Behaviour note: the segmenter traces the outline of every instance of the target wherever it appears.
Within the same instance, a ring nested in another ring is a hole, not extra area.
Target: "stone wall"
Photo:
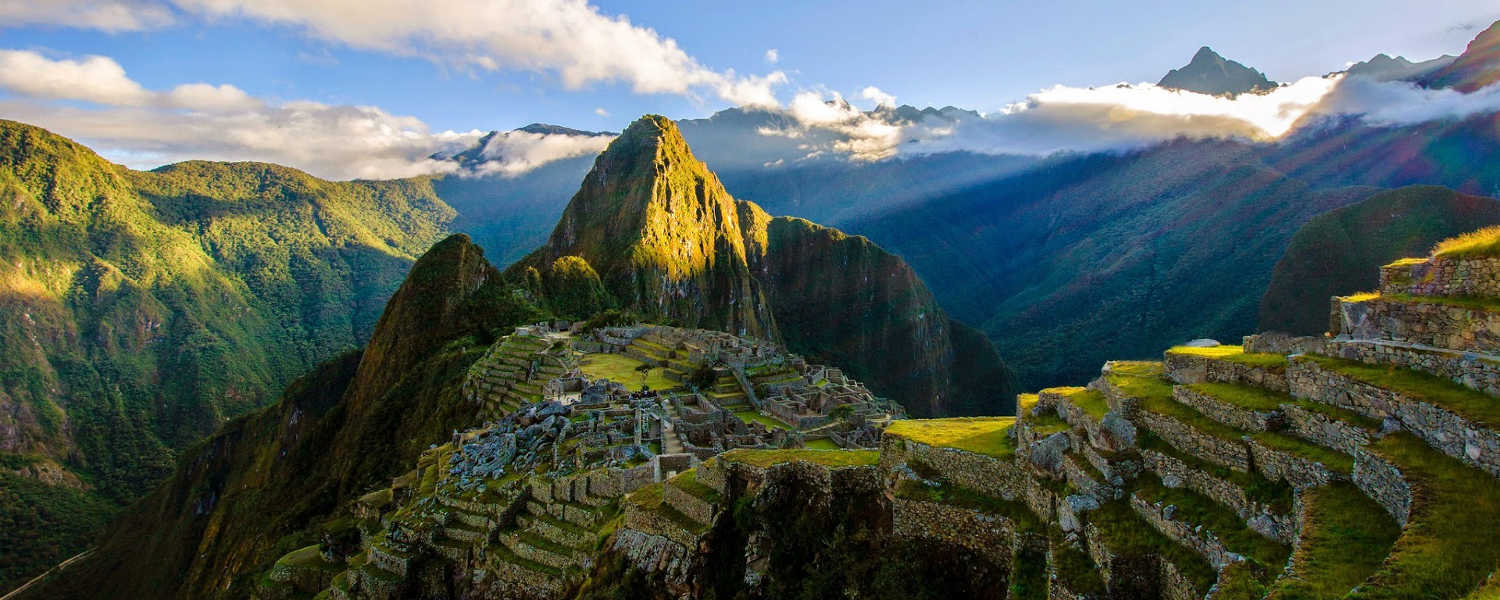
[[[1188,386],[1175,386],[1173,392],[1174,400],[1194,408],[1205,415],[1215,420],[1241,430],[1258,432],[1277,429],[1282,421],[1281,411],[1255,411],[1243,408],[1198,391]]]
[[[1380,273],[1380,292],[1384,295],[1406,294],[1424,296],[1467,296],[1500,297],[1500,259],[1493,258],[1477,259],[1454,259],[1435,257],[1419,261],[1403,261],[1382,267]]]
[[[629,529],[620,529],[613,537],[612,550],[623,556],[632,566],[648,573],[657,574],[663,577],[669,588],[680,590],[686,590],[692,566],[692,553],[689,548],[662,536]]]
[[[717,512],[716,506],[673,485],[670,482],[663,487],[663,501],[698,523],[707,524],[712,524]]]
[[[1005,517],[939,503],[895,498],[892,507],[892,534],[898,538],[915,539],[934,539],[954,544],[982,554],[997,564],[1008,564],[1018,542],[1015,524]]]
[[[1223,466],[1246,472],[1250,471],[1250,456],[1246,445],[1240,440],[1227,440],[1201,432],[1170,417],[1143,411],[1138,416],[1139,423],[1181,452],[1191,455],[1197,456]]]
[[[1229,360],[1212,358],[1187,353],[1167,352],[1164,356],[1164,368],[1168,377],[1178,384],[1188,384],[1212,382],[1249,385],[1284,393],[1288,392],[1288,383],[1283,369],[1272,367],[1264,367],[1243,364]]]
[[[1281,451],[1252,438],[1248,443],[1256,470],[1272,481],[1282,481],[1299,488],[1323,486],[1333,482],[1345,479],[1345,475],[1336,472],[1320,463],[1289,452]]]
[[[1327,343],[1327,355],[1373,364],[1391,365],[1419,370],[1495,396],[1500,396],[1500,360],[1475,354],[1431,348],[1411,347],[1385,342],[1336,338]]]
[[[880,465],[883,471],[900,464],[915,460],[934,470],[948,483],[994,497],[1015,500],[1024,495],[1026,487],[1025,483],[1030,480],[1013,462],[1002,461],[992,457],[948,448],[936,448],[892,435],[887,435],[882,439]]]
[[[698,536],[665,516],[660,511],[648,509],[627,503],[620,529],[625,530],[632,530],[647,534],[661,536],[685,548],[696,548],[698,543]]]
[[[1143,500],[1136,494],[1131,494],[1130,503],[1134,511],[1164,535],[1203,556],[1216,570],[1240,559],[1228,550],[1212,533],[1198,529],[1195,525],[1171,519],[1169,506],[1152,504]]]
[[[1247,520],[1258,517],[1268,525],[1266,533],[1281,542],[1290,544],[1295,541],[1297,528],[1291,516],[1274,514],[1269,507],[1251,500],[1243,488],[1230,482],[1211,475],[1164,454],[1144,449],[1141,454],[1147,468],[1158,476],[1166,487],[1173,488],[1180,487],[1193,491],[1229,508],[1242,518]]]
[[[1356,486],[1382,506],[1393,518],[1399,524],[1404,527],[1409,517],[1413,496],[1411,488],[1397,466],[1365,448],[1360,448],[1355,455],[1352,479]]]
[[[1160,575],[1161,597],[1165,600],[1198,600],[1204,596],[1178,568],[1175,564],[1164,558],[1158,558]]]
[[[1350,301],[1335,299],[1331,325],[1337,325],[1337,329],[1330,332],[1334,335],[1347,335],[1358,340],[1383,340],[1444,348],[1454,350],[1494,354],[1500,350],[1500,313],[1433,302],[1408,302],[1378,298],[1361,301]]]
[[[1326,447],[1332,448],[1347,454],[1353,455],[1359,447],[1367,445],[1371,440],[1371,432],[1367,430],[1350,424],[1344,420],[1331,418],[1320,413],[1289,403],[1282,406],[1288,431],[1296,436]]]
[[[1323,368],[1311,360],[1300,359],[1292,361],[1288,370],[1295,396],[1321,401],[1376,419],[1394,418],[1400,421],[1403,428],[1413,433],[1435,448],[1470,465],[1500,477],[1500,433],[1473,423],[1452,412],[1393,391],[1373,386]]]

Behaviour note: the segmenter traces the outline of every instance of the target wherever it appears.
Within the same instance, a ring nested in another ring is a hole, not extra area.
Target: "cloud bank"
[[[0,51],[0,87],[14,96],[0,100],[0,114],[82,140],[124,160],[130,166],[143,169],[188,159],[267,161],[290,165],[328,179],[391,178],[455,171],[456,163],[428,158],[432,153],[462,149],[478,142],[481,132],[434,132],[415,117],[393,115],[370,106],[336,106],[304,101],[273,104],[254,98],[232,85],[184,84],[165,91],[150,91],[128,77],[120,65],[108,57],[91,56],[80,59],[51,59],[32,51]]]
[[[496,174],[508,177],[518,176],[553,161],[601,153],[616,136],[609,135],[542,134],[515,130],[495,133],[485,144],[480,153],[485,160],[464,173],[476,175],[487,175]]]
[[[1177,138],[1237,138],[1260,141],[1276,140],[1305,123],[1332,116],[1354,117],[1372,125],[1402,125],[1500,112],[1500,84],[1467,94],[1454,91],[1424,89],[1410,83],[1335,75],[1304,78],[1266,93],[1222,97],[1164,88],[1146,82],[1086,88],[1057,85],[1029,95],[1025,100],[989,114],[957,110],[931,111],[893,108],[895,98],[873,86],[864,89],[860,95],[874,105],[870,110],[857,109],[836,92],[802,92],[779,112],[790,125],[762,129],[759,134],[801,140],[802,160],[837,155],[864,162],[898,156],[960,151],[994,154],[1045,155],[1061,151],[1088,152],[1134,148]]]

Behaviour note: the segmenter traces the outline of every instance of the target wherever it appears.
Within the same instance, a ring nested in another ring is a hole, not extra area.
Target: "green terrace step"
[[[500,534],[501,546],[505,548],[514,556],[545,566],[562,571],[576,564],[570,551],[563,548],[563,554],[535,543],[543,539],[535,535],[527,536],[518,531],[511,531]],[[546,545],[561,548],[548,542],[542,542]]]
[[[1248,384],[1279,392],[1289,391],[1286,378],[1287,358],[1279,354],[1259,353],[1245,353],[1242,346],[1221,345],[1207,348],[1179,346],[1167,350],[1164,354],[1165,374],[1174,382],[1184,384],[1211,382]]]
[[[545,578],[560,578],[564,576],[564,570],[547,565],[519,556],[503,545],[493,545],[485,549],[491,559],[519,567],[524,570],[533,572]]]
[[[1134,493],[1135,498],[1155,507],[1171,507],[1171,520],[1187,525],[1191,533],[1172,529],[1159,531],[1170,539],[1178,534],[1195,535],[1202,539],[1213,539],[1228,551],[1243,557],[1254,565],[1257,578],[1267,584],[1281,572],[1291,551],[1290,547],[1249,528],[1240,516],[1211,499],[1186,489],[1165,487],[1154,475],[1146,475],[1139,479],[1139,487]],[[1214,564],[1217,558],[1206,552],[1204,557]]]
[[[1058,535],[1052,535],[1050,540],[1046,563],[1052,584],[1061,587],[1063,594],[1051,594],[1055,596],[1066,597],[1106,598],[1108,590],[1098,568],[1085,550],[1066,543]]]
[[[1206,460],[1199,456],[1182,452],[1149,431],[1142,431],[1137,440],[1148,469],[1161,478],[1170,473],[1184,479],[1184,486],[1212,498],[1239,513],[1242,518],[1249,518],[1257,514],[1287,515],[1293,510],[1294,492],[1293,487],[1283,482],[1271,481],[1258,473],[1235,470]],[[1233,492],[1232,497],[1221,497],[1217,493]],[[1180,469],[1186,473],[1176,473]]]
[[[1113,555],[1127,559],[1135,558],[1134,565],[1139,566],[1139,559],[1154,559],[1170,563],[1202,596],[1215,583],[1217,576],[1215,569],[1198,553],[1164,536],[1131,508],[1127,499],[1102,503],[1100,508],[1084,513],[1087,531],[1093,545],[1095,539]],[[1114,565],[1099,565],[1107,580],[1115,580]],[[1121,578],[1132,574],[1120,574]]]
[[[1401,530],[1380,505],[1352,485],[1340,483],[1309,490],[1302,499],[1301,531],[1295,546],[1290,566],[1282,577],[1276,581],[1267,597],[1271,600],[1287,600],[1343,597],[1373,574],[1385,560]]]
[[[1295,395],[1349,409],[1371,418],[1398,418],[1404,427],[1442,452],[1500,477],[1500,400],[1451,381],[1412,369],[1371,365],[1343,359],[1303,354],[1294,360],[1291,371]]]
[[[1174,399],[1195,409],[1201,413],[1220,422],[1238,429],[1250,431],[1265,431],[1279,428],[1283,420],[1281,405],[1295,400],[1289,395],[1247,385],[1207,382],[1174,387]]]
[[[1500,488],[1494,477],[1437,451],[1409,433],[1398,431],[1366,447],[1373,455],[1396,466],[1405,482],[1411,489],[1411,501],[1405,524],[1389,555],[1370,579],[1347,597],[1359,599],[1435,598],[1462,598],[1474,592],[1500,565],[1500,543],[1495,543],[1496,524],[1500,522]],[[1356,481],[1367,494],[1378,495],[1388,486],[1356,476]]]
[[[1239,471],[1249,471],[1252,465],[1269,479],[1286,481],[1294,485],[1324,485],[1330,481],[1347,478],[1352,469],[1353,457],[1299,438],[1272,431],[1246,432],[1211,418],[1192,407],[1169,398],[1163,398],[1159,391],[1140,399],[1138,423],[1181,452],[1202,457],[1217,464]],[[1172,398],[1178,397],[1174,390]]]
[[[528,515],[518,518],[518,522],[527,530],[535,533],[554,543],[577,550],[587,550],[592,544],[596,535],[594,531],[580,527],[568,522],[559,520],[549,515]]]
[[[1025,503],[1017,500],[1006,500],[972,490],[944,481],[938,481],[935,486],[909,479],[902,479],[896,484],[895,496],[904,499],[942,504],[979,512],[1009,520],[1015,524],[1016,530],[1034,531],[1041,528],[1041,522]]]

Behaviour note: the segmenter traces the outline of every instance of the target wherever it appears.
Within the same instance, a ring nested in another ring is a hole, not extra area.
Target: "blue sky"
[[[1204,43],[1283,82],[1325,73],[1381,52],[1421,59],[1458,52],[1478,31],[1500,17],[1500,8],[1490,2],[1443,0],[1290,1],[1207,3],[1185,0],[1127,2],[902,2],[816,3],[785,1],[732,4],[665,0],[650,2],[543,0],[454,0],[350,2],[347,11],[307,9],[289,0],[60,0],[19,4],[0,2],[0,51],[25,51],[46,60],[37,69],[98,55],[114,62],[139,88],[162,93],[184,84],[226,85],[272,107],[304,100],[331,106],[376,106],[384,115],[415,118],[425,132],[507,129],[540,120],[585,129],[618,129],[642,113],[655,112],[678,118],[702,116],[768,92],[785,104],[800,92],[837,93],[868,109],[860,91],[874,85],[903,103],[996,110],[1056,84],[1084,86],[1153,80],[1184,62]],[[69,82],[41,91],[22,81],[1,87],[0,117],[47,120],[39,124],[101,143],[118,156],[178,157],[171,140],[134,141],[139,135],[104,136],[84,124],[100,104],[133,116],[149,111],[198,109],[158,99],[113,103],[99,96],[69,97]],[[519,30],[557,40],[547,50],[495,41]],[[722,87],[744,81],[752,91],[726,93]],[[463,12],[485,6],[492,14],[467,18]],[[430,24],[405,30],[415,14]],[[628,32],[610,24],[621,16],[629,20]],[[662,81],[676,78],[697,81],[679,87]],[[567,76],[569,65],[588,72]]]

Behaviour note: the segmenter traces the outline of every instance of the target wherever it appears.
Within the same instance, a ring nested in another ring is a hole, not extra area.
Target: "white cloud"
[[[556,73],[567,88],[578,89],[596,82],[624,82],[638,93],[669,93],[693,96],[704,90],[736,104],[772,105],[771,86],[785,82],[785,75],[777,72],[762,76],[739,76],[731,70],[721,72],[705,67],[670,39],[649,28],[633,24],[624,16],[607,16],[583,0],[322,0],[172,0],[179,9],[211,18],[244,18],[302,28],[312,35],[360,49],[427,58],[467,68],[486,70],[514,69]]]
[[[0,0],[0,22],[8,26],[20,26],[38,24],[57,24],[101,30],[111,32],[151,29],[171,24],[174,20],[171,10],[159,2],[148,0]]]
[[[779,53],[776,48],[767,49],[764,55],[764,59],[767,63],[774,64],[779,63]]]
[[[607,135],[540,134],[522,131],[497,132],[485,145],[481,153],[486,160],[473,170],[474,175],[496,174],[511,177],[522,174],[547,163],[563,159],[596,154],[603,151],[615,136]]]
[[[604,117],[609,117],[610,115],[609,111],[602,107],[595,107],[594,112],[597,116]]]
[[[1282,136],[1297,120],[1320,102],[1338,82],[1337,78],[1310,77],[1264,94],[1243,94],[1230,98],[1167,89],[1148,83],[1087,88],[1056,86],[1032,94],[1024,101],[987,116],[960,111],[914,115],[896,110],[894,97],[873,86],[863,89],[860,96],[875,102],[877,110],[866,112],[853,108],[837,93],[802,92],[782,111],[798,125],[761,131],[762,135],[807,139],[804,159],[833,151],[855,160],[878,160],[901,154],[920,154],[951,151],[1043,155],[1065,150],[1092,151],[1138,146],[1179,137],[1237,137],[1261,140]]]
[[[261,101],[250,96],[245,92],[234,86],[226,84],[216,86],[204,83],[183,84],[162,95],[162,102],[165,106],[212,112],[232,112],[258,109],[263,105]]]
[[[481,132],[433,132],[418,118],[393,115],[369,106],[333,106],[312,102],[266,103],[231,85],[184,84],[167,91],[149,91],[128,77],[118,63],[106,57],[92,56],[80,60],[52,59],[28,51],[0,51],[0,87],[19,96],[0,101],[0,114],[43,127],[103,149],[116,148],[130,166],[145,168],[188,159],[268,161],[293,166],[325,178],[392,178],[456,170],[456,163],[427,158],[432,153],[462,149],[475,143]],[[72,102],[82,100],[95,106],[83,107]]]
[[[896,97],[874,86],[867,86],[861,93],[862,97],[875,103],[876,107],[896,107]]]
[[[1331,115],[1354,115],[1373,125],[1405,125],[1428,121],[1466,118],[1475,115],[1500,111],[1500,85],[1491,85],[1467,94],[1450,89],[1428,89],[1400,81],[1384,82],[1362,77],[1351,77],[1345,79],[1315,106],[1311,113],[1318,116]]]
[[[141,105],[151,102],[153,95],[128,77],[122,67],[111,58],[100,56],[88,56],[78,60],[53,60],[31,51],[0,50],[0,86],[18,94],[34,97],[78,100],[115,105]]]

